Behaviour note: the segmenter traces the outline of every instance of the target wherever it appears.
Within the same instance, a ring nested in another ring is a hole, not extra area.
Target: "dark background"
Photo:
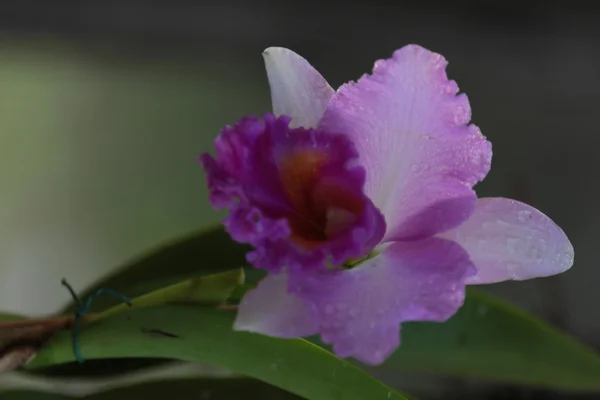
[[[195,163],[196,156],[209,148],[220,127],[246,114],[260,113],[271,108],[261,52],[266,46],[287,46],[305,57],[335,86],[369,72],[375,59],[388,57],[398,47],[414,42],[444,55],[450,62],[448,73],[470,97],[474,121],[495,146],[492,172],[478,188],[480,195],[512,197],[532,204],[553,218],[571,238],[576,250],[575,266],[565,274],[547,279],[495,285],[488,290],[515,302],[593,346],[600,347],[600,278],[597,229],[600,225],[598,167],[600,84],[600,5],[591,2],[495,1],[380,2],[224,0],[217,2],[187,1],[39,1],[0,2],[0,189],[4,193],[0,202],[0,300],[4,310],[34,314],[50,313],[68,300],[46,281],[66,274],[76,286],[84,286],[122,261],[160,242],[219,220],[207,205],[203,173]],[[385,376],[387,382],[423,398],[562,398],[548,393],[448,380]],[[32,288],[33,295],[23,296],[23,287]]]

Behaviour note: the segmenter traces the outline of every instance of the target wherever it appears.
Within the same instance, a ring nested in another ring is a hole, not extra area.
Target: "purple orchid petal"
[[[342,357],[353,357],[363,362],[374,365],[382,363],[399,345],[399,324],[404,321],[444,321],[454,314],[464,302],[466,277],[473,272],[473,267],[466,252],[455,243],[437,238],[429,238],[421,241],[392,243],[377,256],[350,270],[310,273],[299,276],[290,275],[290,290],[305,301],[313,314],[323,341],[332,344],[336,354]]]
[[[491,145],[474,125],[469,125],[471,114],[468,99],[446,75],[446,59],[414,44],[396,51],[390,59],[377,61],[372,73],[335,91],[304,58],[284,48],[268,48],[264,53],[275,115],[266,114],[263,119],[246,117],[233,126],[225,127],[215,142],[216,156],[203,155],[199,158],[206,172],[212,206],[231,210],[223,224],[234,240],[252,245],[255,249],[246,257],[255,266],[271,273],[242,299],[234,328],[279,337],[319,335],[340,357],[353,357],[369,364],[381,364],[400,344],[400,323],[407,321],[445,321],[461,307],[465,296],[465,285],[545,276],[563,272],[573,264],[573,249],[564,232],[542,213],[529,206],[508,199],[477,199],[472,187],[486,175],[491,165]],[[342,267],[362,260],[352,269]]]
[[[340,265],[350,258],[358,258],[367,255],[379,241],[385,232],[385,222],[382,216],[362,191],[365,178],[364,169],[356,163],[357,154],[352,144],[346,136],[301,128],[289,129],[289,117],[275,117],[267,113],[264,119],[244,118],[232,127],[225,127],[215,142],[216,158],[204,153],[200,160],[207,174],[211,202],[214,208],[230,208],[230,213],[223,223],[234,240],[250,244],[256,249],[246,257],[254,266],[276,272],[285,266],[290,269],[324,269],[326,261],[330,260],[335,265]]]
[[[234,330],[254,332],[276,337],[289,338],[308,336],[318,333],[317,326],[309,312],[305,303],[295,295],[287,293],[287,277],[285,273],[279,274],[271,274],[262,280],[257,287],[246,294],[241,301],[234,326]]]
[[[263,52],[270,87],[274,114],[279,115],[287,115],[292,117],[291,126],[296,127],[314,128],[321,118],[330,99],[333,95],[334,91],[320,73],[309,64],[307,60],[287,48],[270,47]]]
[[[471,187],[488,173],[491,161],[491,145],[474,125],[468,125],[471,114],[468,100],[465,94],[458,95],[458,85],[447,78],[445,70],[447,63],[443,57],[416,45],[410,45],[397,50],[390,59],[377,61],[372,74],[342,86],[330,101],[319,127],[327,131],[346,133],[353,140],[360,155],[360,161],[367,171],[366,193],[384,214],[388,227],[384,241],[412,239],[428,236],[454,228],[467,219],[474,207],[476,196]]]
[[[506,280],[521,280],[552,275],[564,272],[572,266],[574,259],[574,249],[564,232],[548,217],[533,207],[517,201],[503,198],[483,198],[478,200],[474,213],[466,222],[454,230],[444,233],[441,237],[455,241],[467,251],[477,269],[477,274],[468,279],[468,284],[481,284],[498,282]]]

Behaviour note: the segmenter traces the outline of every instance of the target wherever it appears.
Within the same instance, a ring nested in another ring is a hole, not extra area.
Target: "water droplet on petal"
[[[519,242],[518,239],[512,238],[508,238],[507,237],[506,242],[507,249],[510,254],[514,254],[515,253]]]
[[[468,122],[469,118],[469,114],[467,109],[461,106],[458,106],[455,111],[454,118],[454,123],[457,125],[462,125]]]
[[[535,258],[538,256],[539,252],[539,250],[535,247],[534,246],[531,250],[531,255],[534,259]]]
[[[522,210],[517,213],[518,218],[519,222],[524,223],[528,221],[531,217],[531,212],[527,210]]]
[[[509,228],[511,224],[503,220],[498,220],[497,219],[496,224],[502,228]]]
[[[374,357],[379,360],[383,358],[383,352],[380,350],[376,350],[374,353]]]
[[[446,93],[449,94],[454,95],[459,90],[455,81],[450,81],[444,88]]]
[[[422,170],[422,169],[421,165],[417,164],[415,164],[411,166],[411,171],[416,174],[420,173]]]
[[[482,228],[485,230],[494,230],[495,228],[495,224],[491,222],[483,222],[482,224]]]
[[[481,249],[485,249],[489,243],[489,240],[483,239],[478,239],[476,243],[477,243],[477,247]]]
[[[543,257],[537,257],[536,259],[536,263],[539,265],[541,265],[544,261]]]
[[[505,265],[507,269],[511,274],[512,274],[516,272],[520,267],[521,266],[517,263],[513,262],[509,262]]]

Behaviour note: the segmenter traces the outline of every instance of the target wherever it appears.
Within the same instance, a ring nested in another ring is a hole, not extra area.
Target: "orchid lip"
[[[259,268],[278,271],[283,267],[313,270],[325,270],[329,261],[339,266],[349,259],[362,258],[374,248],[385,232],[385,221],[368,197],[363,192],[365,170],[357,161],[357,153],[351,141],[344,135],[316,129],[290,128],[290,117],[265,114],[263,119],[245,117],[234,126],[225,128],[215,143],[217,154],[215,158],[207,154],[201,156],[201,162],[207,172],[212,202],[215,207],[230,208],[230,215],[224,222],[227,230],[235,240],[251,244],[256,250],[248,254],[248,260]]]
[[[352,227],[359,217],[364,208],[365,199],[340,185],[334,177],[330,177],[322,171],[326,168],[328,156],[325,151],[303,150],[289,155],[281,164],[279,173],[286,197],[291,206],[290,213],[286,217],[291,229],[291,239],[300,246],[309,249],[316,247],[336,237]]]

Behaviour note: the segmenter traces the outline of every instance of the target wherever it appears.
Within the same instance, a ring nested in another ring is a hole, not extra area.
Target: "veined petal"
[[[334,92],[325,79],[307,60],[289,49],[277,47],[269,47],[263,53],[271,92],[273,111],[275,115],[287,115],[292,117],[291,126],[296,127],[315,128],[322,116],[328,103]]]
[[[472,211],[476,197],[471,187],[488,173],[491,161],[491,145],[475,126],[469,124],[471,114],[468,100],[465,94],[458,95],[458,85],[447,78],[445,70],[447,63],[443,57],[416,45],[410,45],[396,51],[391,59],[376,61],[372,75],[365,75],[355,83],[351,82],[342,86],[331,99],[319,127],[331,132],[343,132],[351,137],[360,155],[360,161],[367,171],[366,193],[385,216],[388,228],[384,241],[410,239],[428,236],[451,229],[466,220]]]
[[[309,336],[317,333],[317,327],[304,302],[296,296],[287,292],[287,274],[283,273],[269,275],[262,280],[256,288],[245,294],[240,304],[234,325],[234,329],[240,331],[246,331],[264,334],[270,336],[286,338]]]
[[[506,280],[521,280],[558,274],[568,270],[574,262],[574,249],[564,232],[547,216],[529,205],[513,200],[502,198],[482,198],[477,201],[475,211],[467,221],[456,229],[443,233],[441,237],[455,241],[467,251],[477,270],[477,274],[468,279],[468,284],[481,284],[498,282]]]
[[[421,241],[392,243],[383,252],[353,269],[290,277],[290,290],[307,303],[317,323],[322,340],[333,345],[335,353],[342,357],[353,357],[363,362],[374,365],[382,363],[400,344],[400,323],[404,321],[444,321],[455,313],[463,303],[465,292],[465,277],[474,270],[466,252],[455,243],[437,238],[429,238]]]

